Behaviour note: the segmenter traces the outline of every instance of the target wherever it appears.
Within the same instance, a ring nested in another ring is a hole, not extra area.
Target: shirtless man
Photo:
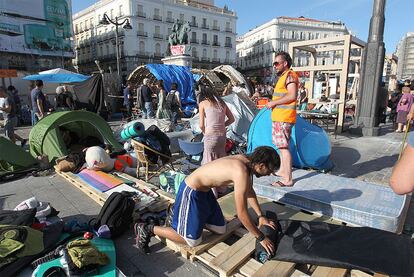
[[[253,174],[257,177],[266,176],[276,171],[280,165],[280,159],[276,151],[272,147],[260,146],[250,155],[238,155],[221,158],[204,165],[196,170],[183,181],[176,196],[176,201],[173,208],[172,227],[165,227],[155,226],[151,224],[139,223],[135,224],[134,229],[138,248],[146,253],[150,253],[148,245],[152,236],[156,235],[181,244],[187,244],[192,247],[201,243],[201,237],[204,227],[216,233],[223,234],[226,230],[226,223],[220,207],[211,189],[232,183],[234,184],[235,201],[238,218],[248,231],[253,234],[270,255],[274,253],[274,243],[266,237],[253,222],[248,213],[248,203],[255,212],[259,219],[259,226],[266,225],[276,229],[275,223],[264,217],[258,203],[256,195],[252,187]]]

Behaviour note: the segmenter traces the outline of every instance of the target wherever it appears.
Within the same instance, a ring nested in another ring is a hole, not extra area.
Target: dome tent
[[[292,162],[294,167],[299,168],[311,168],[319,170],[329,170],[333,168],[333,164],[330,158],[331,150],[331,146],[329,138],[324,130],[318,126],[311,124],[299,116],[297,116],[297,120],[292,132],[290,144],[290,151],[292,155]],[[272,141],[272,131],[271,110],[267,109],[262,109],[253,120],[249,129],[248,138],[248,153],[252,153],[256,147],[263,146],[270,146],[278,150],[274,145]]]
[[[59,127],[64,127],[69,130],[74,132],[81,138],[88,136],[93,136],[112,146],[114,150],[122,150],[121,144],[116,141],[113,135],[113,133],[106,121],[96,114],[85,111],[65,111],[63,112],[55,112],[39,121],[32,129],[29,136],[30,148],[30,153],[35,157],[43,154],[47,155],[50,162],[54,161],[58,158],[68,154],[68,150],[63,140]]]

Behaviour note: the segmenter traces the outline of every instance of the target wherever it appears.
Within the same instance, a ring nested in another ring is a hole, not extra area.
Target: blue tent
[[[155,64],[147,64],[146,67],[150,72],[150,73],[154,75],[157,80],[163,80],[166,91],[171,91],[171,83],[177,83],[183,109],[183,112],[189,115],[192,111],[197,105],[194,94],[193,87],[194,82],[193,75],[189,67],[173,65]]]
[[[27,80],[33,80],[31,81],[41,80],[48,83],[70,83],[81,82],[86,80],[90,78],[90,76],[83,75],[81,74],[74,73],[72,74],[36,74],[27,76],[22,79]]]
[[[297,120],[294,129],[293,127],[290,145],[290,151],[292,155],[293,166],[297,168],[311,168],[321,170],[329,170],[333,168],[333,164],[330,158],[331,150],[330,140],[325,131],[321,128],[308,122],[299,116],[297,116]],[[278,150],[272,142],[272,133],[271,110],[267,109],[262,109],[253,120],[249,129],[248,138],[248,153],[250,153],[256,148],[260,146],[270,146]]]

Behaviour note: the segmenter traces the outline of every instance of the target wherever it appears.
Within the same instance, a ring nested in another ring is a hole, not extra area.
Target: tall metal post
[[[117,70],[118,76],[120,76],[120,62],[119,43],[119,39],[118,34],[119,36],[118,29],[118,25],[119,27],[118,21],[118,17],[115,17],[115,36],[116,52]]]
[[[370,136],[378,136],[380,130],[379,123],[380,101],[383,101],[384,96],[380,94],[382,93],[381,86],[385,52],[385,48],[383,40],[385,17],[385,8],[386,0],[374,0],[373,10],[373,14],[371,18],[370,25],[368,42],[366,46],[363,58],[363,65],[361,71],[361,75],[360,92],[358,98],[358,109],[356,123],[356,129],[359,129],[363,135]]]

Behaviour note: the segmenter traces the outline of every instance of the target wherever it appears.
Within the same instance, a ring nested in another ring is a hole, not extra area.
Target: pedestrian
[[[308,91],[305,86],[305,84],[306,83],[302,82],[299,84],[298,99],[299,110],[304,111],[307,109],[308,99]]]
[[[4,124],[5,136],[8,137],[14,144],[18,139],[21,143],[21,146],[24,147],[28,140],[22,138],[13,132],[16,127],[17,127],[18,119],[16,115],[16,105],[12,96],[8,93],[4,87],[0,86],[0,98],[3,98],[2,104],[0,105],[0,109],[3,113],[4,120]]]
[[[149,86],[149,79],[145,78],[142,85],[140,89],[141,109],[142,107],[143,117],[144,119],[148,118],[154,118],[154,109],[152,99],[153,92]]]
[[[35,124],[46,115],[47,110],[48,111],[47,107],[46,98],[42,91],[43,85],[43,81],[41,80],[36,80],[35,83],[35,88],[30,92],[32,106],[34,114],[34,124]]]
[[[405,132],[406,129],[407,117],[413,103],[413,95],[411,95],[409,86],[404,86],[402,89],[403,94],[402,94],[401,98],[398,103],[397,108],[397,117],[396,121],[398,125],[396,132],[398,132],[396,133]]]
[[[231,111],[223,100],[215,95],[215,91],[209,87],[203,87],[201,91],[199,108],[200,120],[199,122],[200,128],[204,136],[204,147],[202,164],[206,164],[219,158],[226,156],[225,148],[226,140],[226,127],[233,123],[235,119]],[[218,198],[227,191],[227,186],[222,187],[213,188],[214,195]]]
[[[18,126],[21,122],[21,109],[22,103],[21,105],[21,100],[18,94],[18,90],[12,85],[9,85],[7,89],[8,93],[11,95],[16,106],[16,115],[18,119]]]
[[[65,85],[61,85],[63,86],[58,86],[56,89],[56,96],[54,100],[55,102],[55,111],[67,111],[74,110],[74,101],[71,93]]]
[[[126,115],[127,121],[128,123],[131,119],[132,115],[132,110],[133,100],[131,88],[132,88],[131,83],[128,81],[126,86],[123,91],[123,106],[126,110]]]
[[[292,60],[289,54],[284,52],[277,53],[273,64],[275,71],[279,78],[274,90],[272,101],[266,104],[267,109],[272,109],[271,121],[272,119],[272,136],[273,144],[279,149],[281,158],[281,165],[279,171],[275,174],[281,177],[281,181],[276,182],[272,185],[279,186],[293,186],[292,171],[292,158],[289,147],[291,132],[296,120],[296,112],[298,85],[298,76],[291,68],[292,64]]]
[[[397,89],[398,90],[393,93],[392,93],[389,100],[387,105],[390,109],[389,122],[390,120],[393,124],[394,125],[396,124],[397,114],[397,109],[398,103],[402,95],[402,93]]]
[[[176,83],[172,83],[171,88],[171,89],[166,96],[166,108],[169,114],[170,120],[175,124],[176,124],[183,113],[181,107],[180,93],[178,90],[178,84]]]
[[[158,119],[162,119],[169,118],[169,115],[166,108],[166,91],[164,85],[164,81],[162,80],[158,80],[156,84],[156,86],[158,93],[157,92],[158,104],[156,114],[156,118]]]
[[[276,230],[276,224],[265,217],[258,202],[252,183],[253,175],[259,177],[269,175],[279,167],[280,160],[276,151],[272,147],[263,146],[257,148],[250,155],[236,155],[222,158],[204,165],[197,169],[182,182],[177,193],[172,215],[171,226],[167,227],[154,226],[154,224],[139,223],[135,224],[134,229],[136,236],[137,248],[149,254],[149,241],[155,235],[182,244],[186,244],[192,247],[199,245],[202,241],[203,228],[207,228],[215,233],[224,234],[226,230],[226,223],[221,209],[211,190],[213,188],[232,183],[234,184],[235,204],[238,218],[244,226],[271,255],[275,252],[274,243],[259,230],[260,226],[266,225]],[[258,217],[258,225],[257,227],[248,212],[248,203]]]

